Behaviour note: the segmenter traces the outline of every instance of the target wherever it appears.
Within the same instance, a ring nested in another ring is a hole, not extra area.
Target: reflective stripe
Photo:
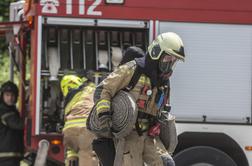
[[[70,119],[65,122],[65,124],[79,123],[86,122],[87,118],[80,118],[78,119]]]
[[[0,157],[20,157],[23,155],[21,153],[13,152],[0,152]]]
[[[84,88],[84,91],[87,93],[93,92],[95,88],[95,86],[88,86]]]
[[[143,75],[142,75],[139,80],[138,82],[141,83],[150,85],[150,83],[151,83],[149,78]]]
[[[110,105],[110,101],[105,99],[101,100],[97,103],[97,106],[101,104],[102,105]]]
[[[111,101],[104,99],[100,101],[96,104],[96,110],[98,114],[101,112],[105,109],[110,109],[110,102]]]
[[[80,119],[74,119],[68,120],[66,121],[64,126],[63,131],[67,129],[67,128],[76,127],[86,127],[86,122],[87,118],[84,118]]]
[[[86,87],[81,91],[75,94],[75,95],[71,101],[66,105],[64,113],[66,115],[68,115],[74,107],[77,107],[75,106],[80,104],[78,103],[83,101],[80,101],[85,98],[91,94],[93,93],[94,89],[94,87],[86,86],[88,87]]]
[[[99,113],[101,109],[109,109],[111,107],[109,106],[99,106],[98,108],[97,106],[97,110]]]
[[[5,125],[7,125],[7,124],[5,120],[6,118],[10,116],[15,114],[15,112],[11,112],[9,113],[5,113],[1,118],[2,123]]]
[[[67,150],[67,158],[74,157],[78,157],[78,155],[75,151],[71,150]]]

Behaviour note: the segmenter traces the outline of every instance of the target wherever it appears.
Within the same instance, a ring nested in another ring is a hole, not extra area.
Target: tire
[[[174,161],[175,159],[176,166],[237,166],[237,165],[233,160],[232,158],[222,151],[218,149],[212,147],[204,146],[194,146],[196,147],[192,147],[185,149],[174,156]]]

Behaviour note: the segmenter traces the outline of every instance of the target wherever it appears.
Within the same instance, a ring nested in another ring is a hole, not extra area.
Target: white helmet
[[[148,52],[152,60],[159,60],[161,56],[164,52],[169,55],[174,56],[178,59],[184,61],[185,57],[184,48],[183,43],[181,39],[176,33],[171,32],[167,32],[159,35],[157,37],[150,45],[148,48]]]

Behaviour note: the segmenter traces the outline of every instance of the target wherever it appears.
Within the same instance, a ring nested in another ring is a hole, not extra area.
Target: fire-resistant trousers
[[[72,149],[78,154],[79,166],[96,166],[98,165],[98,161],[95,154],[92,149],[92,142],[95,137],[95,136],[84,127],[79,128],[77,127],[67,128],[63,133],[64,135],[64,145],[67,149],[68,146],[71,150]]]
[[[146,131],[142,136],[139,136],[137,132],[134,129],[130,134],[130,135],[125,138],[125,143],[124,160],[123,165],[126,166],[143,166],[145,162],[148,166],[163,166],[163,162],[160,155],[159,151],[158,151],[156,146],[155,139],[148,136]]]

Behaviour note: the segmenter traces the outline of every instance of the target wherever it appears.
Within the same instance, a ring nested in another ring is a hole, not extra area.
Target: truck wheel
[[[232,158],[222,151],[212,147],[204,146],[195,146],[193,147],[192,147],[185,149],[174,156],[174,161],[175,159],[176,166],[221,166],[237,166],[237,165],[233,160]]]

